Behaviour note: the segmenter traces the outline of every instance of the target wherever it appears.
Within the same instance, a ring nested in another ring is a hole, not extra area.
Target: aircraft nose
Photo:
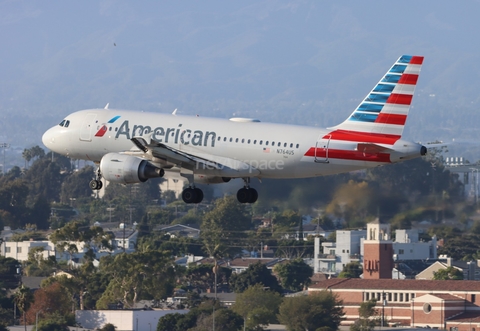
[[[51,129],[48,130],[43,134],[42,139],[43,144],[49,149],[51,150],[53,145],[55,142],[55,138],[52,127]]]

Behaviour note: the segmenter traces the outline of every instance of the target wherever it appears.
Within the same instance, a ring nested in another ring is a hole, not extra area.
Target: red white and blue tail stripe
[[[331,139],[335,139],[344,140],[340,136],[352,134],[351,133],[370,136],[373,142],[386,143],[385,139],[392,143],[401,137],[411,104],[415,88],[424,58],[423,56],[418,56],[402,55],[395,63],[354,111],[346,121],[332,128]]]

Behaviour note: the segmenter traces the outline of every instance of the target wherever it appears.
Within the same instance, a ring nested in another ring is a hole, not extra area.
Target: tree
[[[33,297],[33,302],[27,312],[26,316],[27,322],[32,324],[35,323],[37,315],[42,318],[52,313],[57,313],[63,316],[70,315],[70,319],[74,318],[72,310],[72,297],[61,283],[56,282],[48,286],[37,290],[36,290]]]
[[[242,239],[246,238],[246,231],[250,229],[251,225],[251,218],[246,209],[245,205],[240,204],[234,197],[230,196],[215,200],[215,205],[213,209],[204,215],[201,227],[201,235],[204,246],[207,252],[211,257],[218,258],[228,256],[232,256],[237,252],[242,245]]]
[[[295,259],[285,263],[281,263],[277,264],[274,268],[274,272],[280,279],[282,287],[294,291],[300,291],[310,284],[310,279],[313,274],[313,269],[308,265],[301,259]]]
[[[230,278],[230,285],[236,293],[241,293],[251,286],[258,284],[260,284],[264,287],[269,288],[270,290],[279,292],[281,291],[281,287],[278,283],[277,279],[265,265],[260,262],[252,264],[243,272],[237,274],[233,274]]]
[[[356,262],[351,262],[346,264],[343,269],[338,276],[338,278],[359,278],[363,271],[362,267],[361,267],[360,263],[355,261]]]
[[[237,295],[235,303],[232,308],[233,311],[242,316],[245,324],[249,328],[255,328],[276,322],[276,318],[282,299],[279,293],[267,290],[265,290],[261,284],[257,284],[250,287],[242,293]]]
[[[221,308],[216,310],[214,314],[209,315],[205,314],[198,316],[196,322],[196,326],[187,330],[192,331],[202,331],[211,330],[213,323],[213,316],[215,316],[215,330],[222,331],[238,331],[243,324],[242,318],[237,314],[231,310],[226,308]]]
[[[124,307],[132,307],[134,303],[141,299],[158,300],[164,299],[173,292],[177,275],[182,270],[175,266],[172,258],[169,252],[155,251],[147,251],[128,254],[124,253],[116,255],[112,261],[102,267],[102,270],[109,270],[110,281],[105,291],[97,302],[97,309],[106,309],[110,303],[114,303],[121,302]]]
[[[306,296],[286,297],[280,307],[278,317],[280,322],[286,326],[288,330],[296,331],[305,330],[317,330],[319,327],[326,331],[333,331],[337,330],[339,326],[344,314],[341,301],[333,294],[327,291],[320,292],[311,294]]]
[[[376,324],[375,318],[378,314],[377,310],[375,309],[376,305],[376,300],[375,299],[360,303],[359,310],[359,319],[355,321],[355,322],[350,328],[351,331],[372,331]]]
[[[14,296],[14,301],[17,306],[20,310],[22,312],[23,316],[25,331],[27,330],[26,317],[26,313],[30,306],[33,300],[33,296],[29,288],[22,284],[18,289]]]
[[[89,197],[93,194],[87,183],[91,180],[94,173],[94,170],[92,166],[88,166],[79,170],[68,175],[63,182],[61,189],[60,200],[64,203],[70,203],[70,199],[78,199],[84,197]]]
[[[452,266],[447,267],[447,268],[438,270],[433,273],[433,280],[463,280],[464,276],[462,271]]]

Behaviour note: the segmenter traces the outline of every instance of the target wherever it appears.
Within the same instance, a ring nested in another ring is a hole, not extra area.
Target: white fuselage
[[[333,130],[293,125],[267,123],[246,119],[223,119],[107,109],[93,109],[79,111],[68,115],[62,123],[69,123],[62,126],[58,125],[48,130],[43,137],[44,144],[51,150],[74,159],[82,159],[100,162],[104,155],[111,152],[118,153],[137,149],[130,139],[134,137],[150,137],[156,141],[180,151],[206,157],[217,157],[241,161],[258,170],[250,177],[269,178],[302,178],[333,174],[377,166],[419,156],[421,146],[415,143],[398,140],[382,158],[362,155],[358,148],[359,141],[337,140],[330,139],[329,133]],[[195,170],[196,174],[210,175],[212,170],[199,168]]]

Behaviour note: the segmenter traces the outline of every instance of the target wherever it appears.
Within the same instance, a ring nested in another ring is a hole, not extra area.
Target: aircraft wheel
[[[203,191],[202,190],[198,188],[194,188],[194,191],[196,195],[196,198],[195,203],[201,203],[204,197]]]
[[[258,193],[256,189],[252,188],[249,189],[250,193],[250,198],[248,202],[251,203],[255,203],[257,201],[258,197]]]
[[[101,181],[95,180],[91,180],[89,184],[89,187],[93,190],[97,190],[101,189],[103,185]]]
[[[243,188],[238,190],[237,195],[237,200],[241,203],[253,203],[257,201],[258,197],[258,193],[255,189],[251,188]]]
[[[197,194],[197,193],[194,189],[190,188],[187,188],[183,190],[182,194],[182,198],[184,202],[188,204],[192,203],[196,203],[197,199],[198,199]],[[202,193],[202,197],[203,199],[203,195]]]

